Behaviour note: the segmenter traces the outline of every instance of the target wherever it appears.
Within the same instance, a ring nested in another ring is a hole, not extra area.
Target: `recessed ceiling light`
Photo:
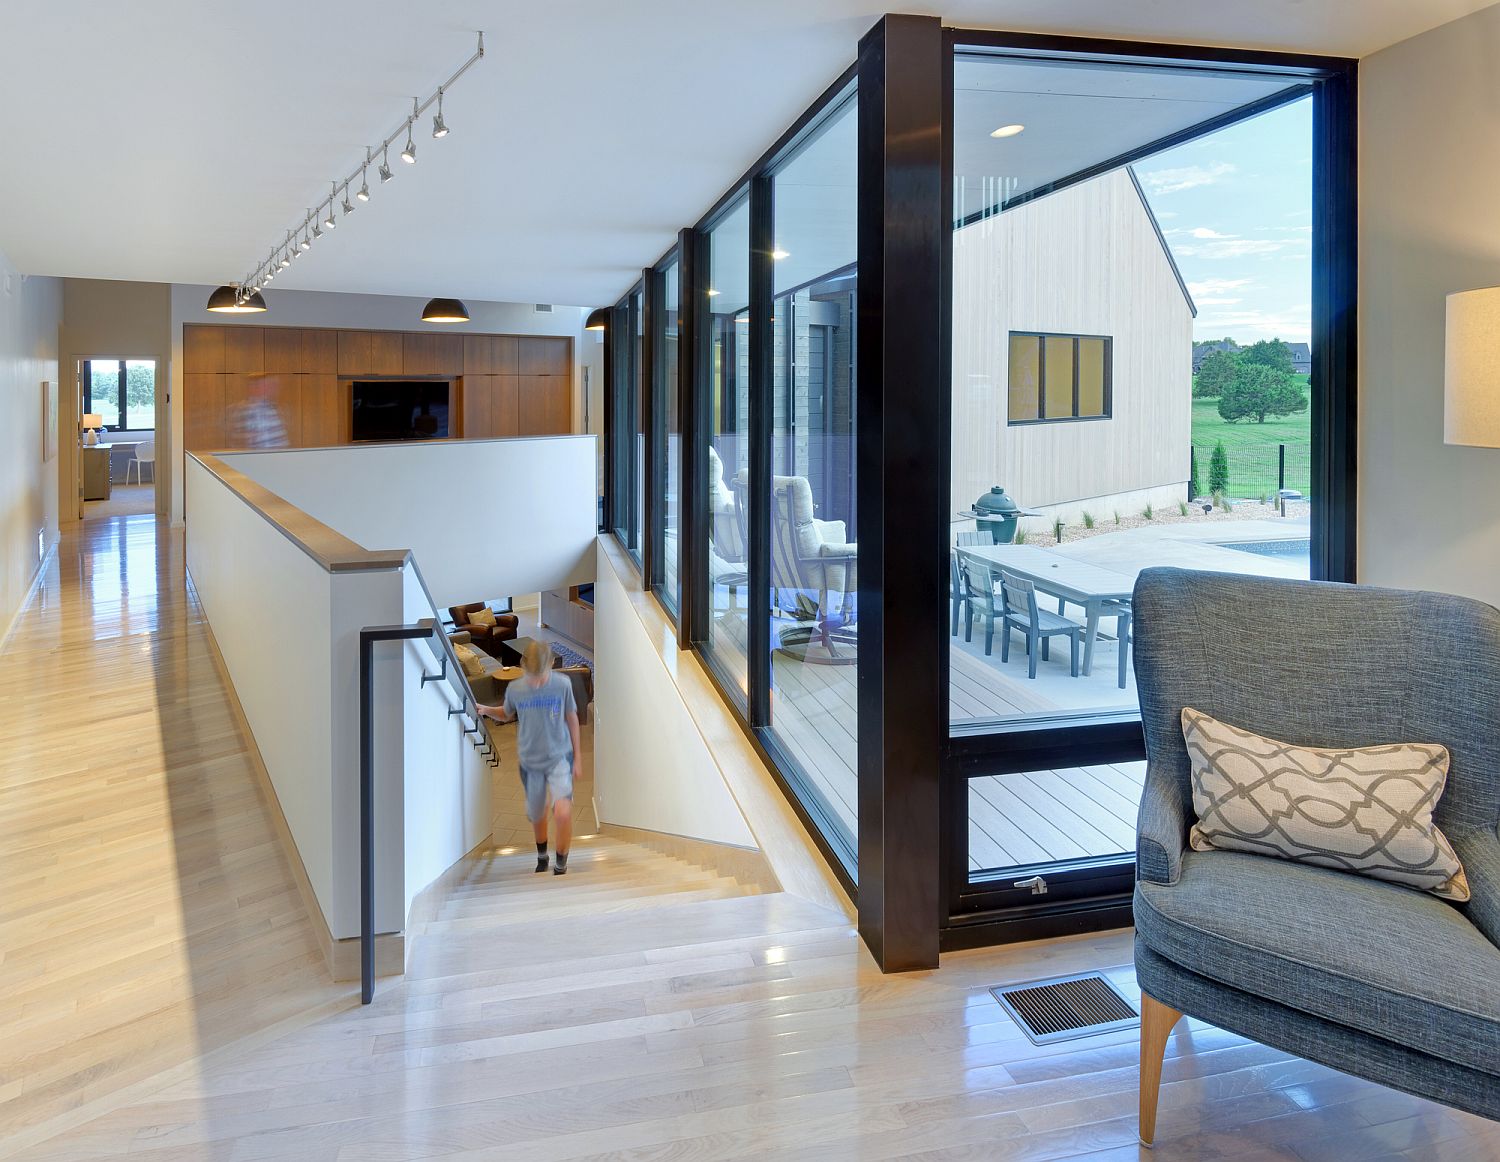
[[[1016,136],[1024,131],[1025,125],[1014,123],[1002,126],[991,132],[992,138],[1006,138]]]
[[[790,253],[778,248],[773,250],[772,255],[773,260],[779,261],[790,257]]]

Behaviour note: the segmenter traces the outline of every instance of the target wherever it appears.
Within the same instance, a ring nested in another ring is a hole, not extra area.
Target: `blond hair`
[[[533,676],[543,675],[552,668],[554,657],[551,647],[545,642],[533,639],[527,646],[524,652],[522,664],[525,672]]]

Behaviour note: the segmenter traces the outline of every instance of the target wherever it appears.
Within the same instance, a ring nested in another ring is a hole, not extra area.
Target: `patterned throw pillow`
[[[1193,850],[1221,849],[1253,853],[1345,871],[1424,890],[1453,901],[1468,901],[1471,893],[1460,860],[1432,817],[1447,780],[1450,753],[1442,745],[1413,743],[1346,749],[1300,748],[1237,728],[1186,707],[1180,716],[1192,770],[1193,803],[1197,818],[1188,837]]]
[[[454,645],[454,652],[457,657],[466,676],[472,679],[482,677],[484,673],[484,667],[479,654],[473,647],[467,644],[459,643]]]

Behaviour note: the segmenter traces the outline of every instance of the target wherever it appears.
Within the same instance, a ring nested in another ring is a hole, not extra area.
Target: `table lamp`
[[[98,429],[103,426],[103,418],[101,414],[95,413],[85,413],[82,417],[82,425],[85,430],[84,441],[85,446],[95,446],[98,442]]]

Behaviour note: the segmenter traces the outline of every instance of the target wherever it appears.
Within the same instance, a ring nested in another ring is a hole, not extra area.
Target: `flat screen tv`
[[[442,438],[449,436],[449,412],[450,384],[446,381],[352,381],[352,417],[351,434],[354,441],[397,441]]]

